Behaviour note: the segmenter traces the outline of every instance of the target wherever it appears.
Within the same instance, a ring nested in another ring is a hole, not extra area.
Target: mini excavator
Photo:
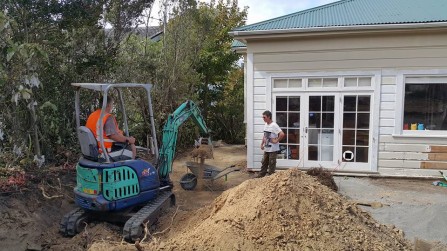
[[[144,224],[156,222],[163,209],[175,205],[175,196],[172,191],[173,185],[169,176],[172,170],[172,166],[175,153],[178,129],[188,118],[192,118],[203,136],[208,137],[209,131],[198,107],[191,101],[187,101],[180,105],[168,118],[163,128],[162,143],[160,150],[158,149],[150,91],[152,84],[131,84],[127,83],[113,84],[72,83],[76,90],[75,103],[77,130],[82,156],[76,166],[77,184],[74,190],[75,202],[78,207],[65,215],[60,223],[60,232],[65,236],[73,236],[82,231],[86,223],[96,220],[124,224],[123,231],[123,237],[129,241],[134,241],[144,235]],[[151,129],[151,138],[150,149],[156,160],[152,163],[139,159],[111,158],[104,147],[103,127],[99,126],[97,138],[88,127],[80,126],[80,90],[91,90],[101,92],[104,96],[101,113],[98,124],[102,126],[107,102],[107,97],[110,91],[117,90],[120,102],[120,108],[123,115],[125,136],[129,136],[126,112],[124,108],[123,88],[139,88],[146,89]],[[207,143],[211,145],[211,139],[207,138]],[[98,151],[101,146],[103,151]],[[103,143],[98,145],[98,141]]]

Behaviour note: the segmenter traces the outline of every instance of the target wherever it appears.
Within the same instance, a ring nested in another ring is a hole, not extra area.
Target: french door
[[[370,159],[371,147],[371,93],[359,94],[325,93],[305,93],[281,95],[277,94],[273,96],[274,119],[282,129],[286,136],[280,143],[280,151],[278,155],[278,165],[305,167],[303,168],[320,167],[351,171],[371,171]]]

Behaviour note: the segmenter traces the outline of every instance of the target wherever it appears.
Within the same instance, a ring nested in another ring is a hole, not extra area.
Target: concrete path
[[[406,238],[410,240],[417,238],[429,241],[438,241],[447,245],[447,187],[442,187],[434,186],[431,180],[388,179],[379,179],[344,177],[334,177],[339,189],[339,193],[354,201],[369,202],[379,202],[385,205],[376,209],[366,206],[360,206],[370,213],[378,221],[383,224],[391,224],[404,231]]]

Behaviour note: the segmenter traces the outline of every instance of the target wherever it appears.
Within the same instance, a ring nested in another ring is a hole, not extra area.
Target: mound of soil
[[[412,250],[411,244],[404,239],[402,231],[377,223],[370,215],[327,187],[320,184],[316,179],[297,170],[290,170],[260,179],[248,180],[238,186],[223,193],[210,205],[194,212],[188,217],[180,219],[165,237],[165,241],[152,243],[146,248],[164,250],[329,250]]]
[[[331,172],[322,168],[312,168],[307,171],[306,174],[316,177],[319,182],[324,185],[328,187],[334,191],[338,191],[338,188],[333,178],[333,176]]]

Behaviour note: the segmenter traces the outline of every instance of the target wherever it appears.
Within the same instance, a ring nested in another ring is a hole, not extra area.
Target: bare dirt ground
[[[318,183],[314,178],[295,170],[280,172],[274,175],[260,179],[253,179],[254,174],[244,171],[232,173],[211,183],[208,180],[202,190],[186,191],[181,188],[178,182],[187,171],[185,162],[191,160],[190,155],[185,154],[175,160],[172,176],[175,185],[174,192],[177,198],[177,206],[169,209],[155,226],[151,227],[141,245],[143,250],[330,250],[413,250],[414,237],[436,241],[417,233],[418,228],[409,228],[404,224],[397,224],[401,216],[397,210],[382,214],[388,216],[380,218],[380,209],[360,208],[353,202],[361,199],[365,201],[374,201],[372,196],[356,192],[354,182],[350,191],[348,181],[355,178],[336,178],[336,182],[341,191],[337,193]],[[3,194],[0,198],[0,250],[138,250],[134,245],[121,241],[121,226],[100,222],[90,223],[83,232],[72,238],[61,237],[58,232],[60,218],[73,208],[72,189],[75,184],[75,175],[72,170],[48,174],[46,181],[29,187],[21,193]],[[214,159],[205,160],[207,164],[223,168],[234,165],[244,168],[246,164],[246,150],[244,146],[223,146],[214,149]],[[394,199],[399,204],[399,192],[407,191],[394,182],[381,181],[375,184],[376,193],[386,199],[381,203],[390,204]],[[427,243],[421,240],[415,250],[447,250],[447,246],[440,243]],[[409,238],[405,235],[407,231],[415,231]],[[374,187],[359,185],[367,190]],[[390,219],[398,219],[395,224]]]

